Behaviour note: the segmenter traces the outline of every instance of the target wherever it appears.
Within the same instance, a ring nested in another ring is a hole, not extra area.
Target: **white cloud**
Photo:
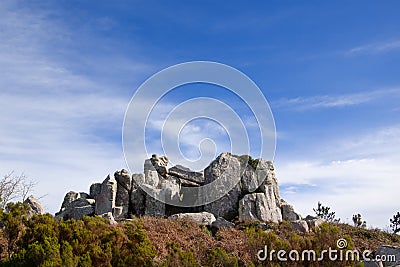
[[[400,89],[396,88],[391,89],[385,89],[348,94],[336,95],[326,95],[306,97],[286,98],[275,101],[272,102],[272,107],[282,109],[300,111],[316,109],[327,108],[334,108],[350,106],[358,105],[378,100],[382,98],[389,97],[391,98],[400,96]]]
[[[304,215],[313,213],[312,209],[319,200],[337,211],[337,215],[343,219],[350,218],[354,214],[360,212],[370,225],[384,228],[388,223],[388,219],[399,209],[398,203],[393,200],[397,193],[400,182],[398,179],[400,155],[399,149],[400,143],[398,137],[400,133],[400,126],[395,125],[373,131],[367,134],[359,134],[345,139],[333,140],[327,144],[320,144],[316,147],[311,145],[306,157],[300,160],[292,159],[285,160],[282,155],[276,159],[276,168],[278,177],[282,190],[282,196],[295,205],[298,210]],[[324,155],[316,153],[319,147],[326,147],[328,152]],[[312,157],[317,154],[318,159]]]
[[[0,5],[0,75],[0,105],[1,109],[0,124],[0,175],[8,173],[13,170],[17,173],[23,172],[38,183],[35,191],[36,195],[47,195],[42,201],[48,211],[53,213],[58,210],[65,192],[69,190],[88,191],[90,184],[96,181],[102,181],[107,174],[125,166],[120,144],[123,116],[130,97],[121,93],[125,88],[121,88],[118,76],[105,82],[99,81],[98,76],[92,76],[86,71],[73,68],[82,63],[84,67],[90,65],[86,62],[75,62],[71,65],[71,58],[78,59],[80,41],[79,30],[70,31],[57,21],[51,19],[45,11],[19,7],[16,3],[3,1]],[[89,64],[102,66],[106,62],[110,68],[109,72],[130,72],[129,79],[133,77],[132,73],[137,73],[149,67],[126,59],[122,60],[120,55],[106,54]],[[97,40],[92,40],[86,35],[87,45],[96,44]]]
[[[400,40],[394,40],[392,41],[391,41],[375,43],[368,44],[355,47],[346,52],[346,54],[350,55],[359,54],[377,54],[381,53],[390,52],[390,51],[400,49]]]

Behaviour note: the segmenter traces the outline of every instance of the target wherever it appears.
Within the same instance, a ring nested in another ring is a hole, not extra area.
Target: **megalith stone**
[[[96,203],[95,204],[95,210],[96,214],[101,214],[109,212],[112,212],[114,207],[115,207],[115,203],[117,188],[117,183],[114,177],[110,175],[108,175],[101,185],[101,190],[99,194],[95,196]]]
[[[210,212],[219,217],[223,217],[229,220],[237,216],[238,212],[238,204],[241,196],[240,173],[240,161],[229,153],[222,153],[204,170],[205,184],[214,183],[210,190],[212,195],[217,195],[222,197],[204,206],[204,211]],[[233,188],[226,193],[227,188]]]
[[[41,204],[38,199],[37,199],[32,195],[31,195],[23,202],[29,205],[28,215],[31,216],[36,214],[37,215],[41,215],[45,213],[44,210],[43,206]]]
[[[264,222],[269,221],[277,223],[282,221],[282,216],[279,208],[276,208],[276,205],[273,199],[268,199],[266,195],[262,193],[255,193],[251,194],[247,194],[240,200],[239,205],[239,221],[245,221],[249,220],[250,221],[255,220]]]

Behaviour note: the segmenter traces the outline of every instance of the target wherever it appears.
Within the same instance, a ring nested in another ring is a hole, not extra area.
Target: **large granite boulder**
[[[41,204],[38,199],[37,199],[32,195],[31,195],[23,202],[27,204],[28,204],[29,208],[28,212],[28,216],[37,215],[41,215],[45,213],[44,210],[43,206]]]
[[[215,195],[222,195],[222,197],[204,206],[204,210],[213,214],[219,217],[223,217],[226,219],[230,220],[236,217],[238,213],[239,200],[242,196],[242,192],[240,182],[241,170],[240,161],[229,153],[223,153],[215,159],[204,171],[205,184],[209,184],[214,182],[211,193]],[[232,187],[232,189],[224,195],[224,193],[228,187]]]
[[[165,213],[165,203],[161,202],[158,200],[148,195],[146,195],[145,206],[145,215],[157,217],[164,217]]]
[[[69,191],[64,197],[63,204],[62,202],[61,209],[65,208],[71,203],[76,200],[80,198],[80,194],[79,192]]]
[[[282,219],[288,221],[296,221],[301,219],[301,216],[297,213],[294,210],[293,206],[283,200],[281,200],[281,205]]]
[[[94,215],[94,206],[92,205],[87,205],[85,206],[81,206],[72,208],[69,213],[69,216],[66,218],[71,218],[77,220],[79,220],[83,218],[83,216],[87,216]]]
[[[214,231],[215,232],[220,230],[224,228],[231,228],[235,227],[235,224],[231,222],[228,221],[222,217],[218,217],[215,221],[211,223],[211,227]]]
[[[151,186],[156,187],[158,187],[160,180],[159,176],[160,176],[158,172],[154,170],[149,170],[145,171],[145,176],[144,183]]]
[[[145,185],[142,186],[148,188],[145,190],[151,190],[156,198],[148,194],[145,195],[145,204],[144,215],[152,216],[157,217],[164,217],[166,209],[165,204],[165,203],[158,200],[158,199],[162,199],[163,195],[163,193],[161,189],[157,189],[153,187],[149,186],[145,184]]]
[[[263,178],[263,182],[261,184],[259,188],[260,191],[266,194],[269,199],[273,199],[275,201],[275,205],[276,207],[280,207],[281,203],[281,201],[277,179],[275,175],[273,162],[262,159],[258,159],[257,161],[258,163],[257,167],[258,177],[262,177]]]
[[[186,218],[191,220],[195,222],[200,225],[211,226],[212,223],[217,220],[216,219],[215,217],[212,213],[206,212],[201,212],[197,213],[181,213],[172,215],[167,218],[172,219],[179,219]]]
[[[144,160],[144,173],[130,175],[128,171],[123,169],[109,176],[101,183],[95,183],[90,186],[90,194],[74,192],[68,192],[64,199],[61,210],[56,216],[64,218],[80,218],[85,215],[95,214],[100,215],[110,213],[117,220],[125,219],[133,215],[165,216],[179,213],[208,212],[220,218],[220,225],[226,224],[227,220],[253,220],[278,222],[282,220],[282,214],[285,220],[295,221],[301,218],[299,214],[295,213],[292,206],[284,202],[281,203],[277,181],[272,162],[262,159],[252,160],[247,156],[236,156],[229,153],[222,153],[202,172],[196,172],[182,166],[178,165],[168,169],[168,157],[154,155],[149,159]],[[310,226],[314,221],[306,221]],[[193,187],[201,187],[195,191]],[[183,206],[178,205],[185,202]],[[192,204],[189,208],[188,203]]]
[[[294,229],[303,233],[305,233],[309,232],[309,230],[308,223],[304,220],[298,220],[294,221],[291,221],[291,223],[293,227],[293,229]]]
[[[168,169],[167,167],[169,162],[167,157],[165,156],[158,157],[156,154],[153,154],[150,160],[152,164],[155,169],[161,176],[165,177],[168,173]]]
[[[323,222],[324,224],[324,220],[318,217],[313,216],[309,215],[308,214],[304,220],[307,222],[310,231],[313,230],[314,230],[319,227]]]
[[[242,174],[241,181],[241,188],[244,194],[245,193],[252,193],[259,187],[258,178],[257,174],[253,167],[245,162],[242,163],[242,169],[244,166],[244,170]]]
[[[383,246],[378,247],[378,248],[375,253],[375,255],[379,255],[382,260],[385,256],[386,261],[383,261],[381,262],[383,266],[400,266],[400,247],[396,246],[383,245]]]
[[[95,200],[94,199],[90,199],[78,198],[70,203],[65,207],[60,210],[60,212],[56,213],[56,214],[55,218],[64,219],[80,219],[84,216],[93,215],[95,210],[94,206],[95,202]]]
[[[102,184],[100,183],[93,183],[90,187],[90,192],[89,190],[90,194],[89,192],[91,198],[95,198],[96,196],[100,194],[101,190],[101,188]]]
[[[117,188],[117,183],[114,177],[115,176],[108,175],[101,185],[101,189],[99,194],[95,196],[96,203],[95,204],[95,210],[96,214],[103,214],[108,212],[112,212],[114,207],[116,206],[115,203]]]
[[[255,193],[251,194],[247,194],[240,200],[239,205],[239,221],[262,221],[264,222],[269,221],[277,223],[282,221],[282,217],[280,209],[276,207],[276,203],[275,203],[274,199],[268,199],[268,196],[262,193]]]
[[[181,189],[180,184],[174,179],[164,179],[161,183],[160,188],[161,186],[160,195],[161,195],[163,200],[170,203],[178,203],[182,200]]]
[[[145,210],[146,194],[137,184],[143,184],[144,182],[144,174],[133,174],[132,177],[132,190],[130,194],[130,208],[129,212],[138,216],[145,214]]]
[[[190,169],[180,165],[177,165],[169,169],[168,173],[171,175],[181,179],[185,183],[186,181],[201,185],[204,183],[204,176],[202,172],[197,172],[190,170]]]
[[[117,189],[115,202],[115,206],[123,207],[122,208],[120,216],[125,217],[126,217],[129,211],[130,201],[130,196],[132,188],[132,184],[131,177],[129,173],[126,169],[122,169],[121,171],[118,171],[114,173],[114,177],[117,183]]]

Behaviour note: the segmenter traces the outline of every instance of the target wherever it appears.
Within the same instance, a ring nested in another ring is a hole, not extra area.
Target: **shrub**
[[[233,255],[227,253],[224,249],[217,247],[217,248],[210,251],[206,262],[206,266],[230,267],[232,267],[239,266],[238,261],[238,259]]]
[[[390,219],[390,226],[393,232],[396,233],[400,232],[400,212],[396,212],[398,213],[394,215],[392,219]]]
[[[313,209],[316,215],[321,218],[328,222],[338,222],[341,220],[339,219],[335,219],[335,212],[328,212],[330,211],[330,207],[327,207],[323,206],[319,201],[316,209]]]
[[[361,214],[356,214],[358,215],[353,215],[352,219],[353,221],[354,226],[358,228],[360,227],[362,228],[366,228],[366,221],[362,221]]]
[[[194,255],[191,251],[182,251],[180,247],[176,244],[172,242],[167,244],[168,255],[162,265],[163,266],[168,267],[181,266],[183,267],[200,266]]]

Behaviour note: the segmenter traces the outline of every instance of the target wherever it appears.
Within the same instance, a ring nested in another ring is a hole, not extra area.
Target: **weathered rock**
[[[81,218],[84,216],[89,216],[94,214],[94,206],[90,205],[85,205],[87,206],[80,206],[71,208],[70,212],[68,214],[70,215],[66,218],[71,218],[77,220],[83,219]]]
[[[282,219],[288,221],[296,221],[301,219],[301,216],[297,213],[294,210],[293,206],[289,204],[283,200],[281,200],[281,207]]]
[[[131,187],[134,188],[136,188],[138,184],[139,185],[143,184],[145,181],[145,175],[142,173],[136,173],[132,174],[132,183]]]
[[[132,190],[131,195],[131,200],[130,198],[131,204],[130,203],[132,211],[131,209],[132,214],[138,215],[139,216],[145,214],[146,194],[141,188],[136,188]]]
[[[115,204],[117,206],[121,206],[122,208],[121,214],[118,216],[127,216],[129,209],[129,200],[132,186],[131,177],[128,171],[124,169],[121,170],[114,173],[115,180],[117,181],[117,188]],[[113,215],[117,217],[115,214]]]
[[[241,179],[241,183],[242,191],[247,194],[247,193],[251,193],[255,191],[259,186],[258,179],[256,172],[253,168],[253,167],[248,164],[246,162],[243,164],[246,164],[244,168]]]
[[[77,207],[89,205],[95,205],[95,200],[93,199],[86,199],[80,198],[72,202],[67,206],[70,207]]]
[[[308,215],[305,219],[306,223],[307,222],[309,229],[310,230],[312,230],[319,227],[323,222],[324,224],[324,220],[318,217],[316,217]]]
[[[64,207],[65,208],[71,203],[79,198],[80,198],[80,193],[72,191],[71,191],[67,193],[66,194],[63,201],[61,208],[61,211]]]
[[[168,166],[168,162],[169,162],[168,158],[165,156],[161,156],[159,157],[155,154],[153,154],[151,158],[150,157],[151,162],[154,167],[163,166]]]
[[[145,184],[155,187],[157,187],[158,186],[160,181],[158,172],[157,171],[153,171],[149,170],[145,172]]]
[[[383,266],[400,266],[400,247],[394,246],[384,245],[379,247],[378,247],[377,251],[376,249],[375,255],[380,255],[380,256],[382,260],[384,256],[387,260],[385,262],[381,262]],[[391,257],[390,259],[388,258]]]
[[[144,173],[130,176],[127,170],[116,171],[113,176],[109,176],[101,183],[92,184],[90,188],[90,194],[70,192],[65,196],[61,211],[56,216],[64,218],[80,218],[87,214],[91,214],[94,206],[94,214],[104,214],[111,213],[114,219],[121,220],[126,219],[132,214],[139,215],[164,216],[179,213],[191,213],[201,211],[209,212],[221,218],[216,224],[222,224],[224,219],[230,220],[238,217],[242,220],[251,220],[279,222],[282,218],[282,212],[285,211],[285,218],[298,219],[290,205],[284,206],[282,211],[277,182],[272,162],[261,159],[257,160],[258,166],[257,171],[249,163],[248,156],[234,156],[229,153],[222,153],[202,172],[196,172],[178,165],[168,170],[168,159],[164,156],[158,158],[155,154],[144,162]],[[192,203],[191,207],[175,205],[181,203]],[[149,189],[153,194],[154,198],[146,193]],[[191,187],[200,187],[197,191]],[[208,204],[202,206],[203,202]]]
[[[151,159],[145,159],[144,164],[144,173],[145,173],[150,170],[151,171],[156,171],[156,170],[152,163]]]
[[[31,195],[23,202],[27,204],[28,204],[29,208],[28,212],[28,216],[37,215],[41,215],[45,213],[44,210],[43,206],[41,204],[38,199],[37,199],[32,195]]]
[[[214,195],[222,195],[222,197],[211,203],[205,205],[204,210],[212,213],[219,217],[223,217],[226,219],[230,220],[237,216],[238,212],[239,200],[242,195],[242,192],[240,186],[240,161],[229,153],[222,153],[204,170],[205,184],[213,183],[211,194]],[[224,194],[227,188],[232,188],[228,193]]]
[[[279,208],[276,208],[276,205],[273,199],[268,199],[267,196],[262,193],[255,193],[251,194],[247,194],[240,200],[239,205],[239,221],[246,221],[248,220],[253,221],[255,220],[260,221],[271,221],[277,223],[281,221],[282,219],[281,213]]]
[[[168,158],[165,156],[158,157],[156,154],[153,154],[150,160],[155,169],[161,176],[165,177],[168,173],[168,167],[167,169],[168,162]]]
[[[217,231],[218,231],[224,228],[231,228],[235,227],[235,224],[231,222],[228,221],[222,217],[218,217],[216,220],[211,223],[211,227]]]
[[[186,218],[191,220],[195,222],[200,225],[211,226],[212,223],[217,220],[216,219],[215,217],[212,213],[206,212],[201,212],[197,213],[181,213],[172,215],[167,218],[172,219],[179,219]]]
[[[87,199],[91,199],[93,197],[89,196],[91,195],[85,192],[79,192],[79,198]]]
[[[274,167],[272,162],[262,159],[258,159],[257,175],[258,179],[264,180],[259,188],[260,191],[265,193],[269,199],[274,199],[276,204],[276,207],[280,207],[281,203],[281,201],[278,184],[274,171]]]
[[[145,215],[153,216],[158,217],[163,217],[165,214],[165,203],[162,202],[154,198],[148,194],[145,197]],[[161,189],[156,189],[152,187],[146,185],[142,185],[148,188],[148,190],[150,189],[158,198],[162,198],[162,194]]]
[[[117,223],[114,218],[111,212],[107,212],[109,213],[105,213],[100,215],[99,216],[103,218],[107,218],[109,221],[111,225],[113,225]]]
[[[117,183],[114,177],[110,175],[108,175],[101,185],[101,190],[99,194],[95,196],[96,203],[95,208],[96,215],[97,214],[101,214],[109,212],[113,212],[112,211],[115,206],[115,203],[117,187]]]
[[[186,180],[185,179],[177,178],[179,182],[179,184],[183,187],[199,187],[200,185],[200,184]]]
[[[294,221],[291,221],[291,223],[294,229],[299,231],[305,233],[309,231],[309,228],[307,222],[304,220],[298,220]]]
[[[205,181],[204,176],[202,172],[197,172],[190,170],[190,169],[180,165],[177,165],[169,169],[168,173],[173,176],[195,183],[199,185],[202,185],[204,182]]]
[[[112,209],[112,211],[113,217],[118,219],[122,219],[126,217],[126,213],[122,213],[124,212],[124,210],[122,206],[117,206]]]
[[[72,219],[81,219],[83,216],[90,215],[94,214],[94,208],[95,200],[93,199],[87,199],[79,198],[69,204],[59,212],[57,213],[56,214],[55,218]]]
[[[100,194],[101,190],[101,183],[93,183],[90,187],[90,195],[93,199],[94,198],[99,194]]]
[[[178,182],[174,179],[166,179],[161,182],[161,187],[160,194],[164,200],[169,201],[173,201],[173,203],[178,203],[182,200],[182,196],[180,193],[180,186]]]

